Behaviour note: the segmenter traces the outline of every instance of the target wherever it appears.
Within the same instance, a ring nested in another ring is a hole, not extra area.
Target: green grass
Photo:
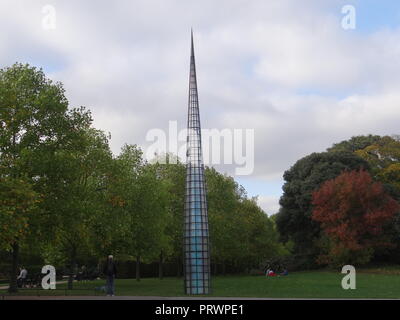
[[[337,273],[325,271],[313,272],[300,272],[292,273],[286,277],[275,277],[267,278],[263,276],[238,276],[214,277],[212,282],[213,290],[211,296],[226,297],[259,297],[282,298],[400,298],[400,278],[397,273],[391,274],[380,274],[372,273],[373,269],[357,273],[357,288],[353,290],[344,290],[341,286],[341,281],[344,275],[338,272]],[[183,296],[183,281],[176,278],[166,278],[162,280],[151,278],[146,278],[138,282],[133,279],[116,279],[116,294],[121,296],[125,295],[138,296]],[[58,284],[56,290],[46,290],[28,289],[20,290],[19,295],[105,295],[95,290],[95,288],[104,285],[104,279],[83,283],[74,283],[74,291],[66,290],[66,284]],[[1,290],[0,294],[6,294],[5,290]]]

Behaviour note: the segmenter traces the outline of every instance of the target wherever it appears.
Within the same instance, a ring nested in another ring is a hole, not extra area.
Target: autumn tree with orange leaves
[[[400,208],[399,204],[385,192],[382,184],[373,180],[368,172],[361,170],[357,171],[346,171],[334,179],[326,181],[319,189],[313,192],[312,202],[313,206],[312,219],[320,223],[324,234],[320,241],[323,253],[318,257],[318,262],[324,264],[328,263],[333,265],[354,264],[360,264],[367,263],[373,255],[375,248],[392,245],[385,238],[383,231],[386,224],[391,221]]]

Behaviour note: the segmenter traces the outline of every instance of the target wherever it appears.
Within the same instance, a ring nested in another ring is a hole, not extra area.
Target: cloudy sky
[[[247,189],[250,196],[258,195],[260,204],[269,215],[277,212],[282,183],[282,174],[300,158],[310,153],[322,151],[336,142],[361,134],[399,134],[400,106],[400,5],[399,0],[246,0],[185,0],[78,1],[74,0],[0,0],[0,68],[6,67],[17,61],[41,67],[50,78],[63,83],[71,106],[87,106],[93,113],[95,127],[112,133],[111,148],[116,155],[124,143],[138,144],[145,148],[149,146],[146,136],[150,129],[158,128],[168,132],[169,121],[177,121],[179,129],[186,126],[190,39],[190,27],[194,29],[201,118],[203,128],[253,129],[255,136],[254,170],[251,175],[234,177]],[[356,29],[344,29],[342,7],[351,4],[356,10]],[[225,165],[218,169],[235,176],[235,165]]]

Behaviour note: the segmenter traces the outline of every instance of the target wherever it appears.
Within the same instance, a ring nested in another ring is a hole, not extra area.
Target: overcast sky
[[[0,68],[6,67],[17,61],[41,67],[50,78],[64,84],[71,107],[86,106],[93,112],[95,127],[111,133],[111,148],[116,155],[124,143],[137,144],[147,148],[146,133],[153,128],[168,129],[169,121],[178,121],[178,128],[186,126],[190,39],[190,27],[194,29],[201,118],[203,128],[255,129],[255,164],[253,175],[234,177],[247,189],[250,196],[258,195],[260,205],[269,214],[277,213],[282,184],[282,174],[300,158],[313,152],[323,151],[334,143],[361,134],[398,134],[400,114],[400,1],[378,0],[302,0],[208,0],[80,1],[0,0]],[[356,10],[356,28],[346,30],[342,27],[343,5],[353,5]],[[48,4],[56,11],[55,29],[43,28],[48,25]],[[224,166],[221,170],[233,175],[235,166]]]

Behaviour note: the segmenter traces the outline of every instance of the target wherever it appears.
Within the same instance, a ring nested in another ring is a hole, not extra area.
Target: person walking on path
[[[117,272],[114,260],[112,255],[109,255],[107,260],[104,266],[103,272],[106,276],[107,280],[106,281],[106,292],[108,296],[114,296],[115,293],[114,280]]]

